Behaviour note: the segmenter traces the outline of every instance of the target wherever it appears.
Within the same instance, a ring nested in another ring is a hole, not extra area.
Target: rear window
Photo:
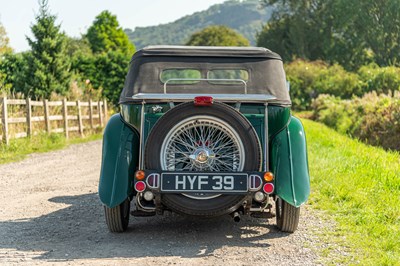
[[[195,69],[166,69],[161,72],[160,79],[162,83],[175,84],[194,84],[199,82],[200,81],[195,79],[201,79],[201,73],[199,70]]]
[[[247,70],[243,69],[214,69],[207,72],[207,78],[212,80],[208,81],[213,84],[240,84],[244,83],[242,81],[248,82],[249,78],[249,73]],[[220,81],[214,79],[216,79],[223,79]]]

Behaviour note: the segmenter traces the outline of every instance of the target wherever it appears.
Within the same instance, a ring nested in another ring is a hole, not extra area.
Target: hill
[[[130,39],[135,45],[138,50],[146,45],[165,44],[184,44],[194,32],[199,31],[204,28],[211,25],[225,25],[236,30],[244,36],[250,41],[251,45],[255,45],[256,41],[256,33],[262,29],[262,25],[266,23],[271,16],[272,10],[269,8],[261,8],[258,0],[246,0],[242,1],[236,0],[231,0],[223,3],[214,5],[204,11],[197,12],[193,14],[181,18],[173,22],[156,26],[142,27],[136,27],[133,32],[131,29],[124,29]]]

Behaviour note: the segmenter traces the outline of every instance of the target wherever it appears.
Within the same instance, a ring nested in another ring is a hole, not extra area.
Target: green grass
[[[66,147],[71,144],[74,144],[86,142],[99,139],[103,136],[99,133],[95,133],[87,136],[83,138],[72,138],[67,140],[62,134],[49,134],[51,135],[43,134],[39,135],[28,138],[14,139],[10,140],[10,144],[7,146],[3,144],[0,144],[0,164],[18,161],[24,159],[28,154],[46,152],[61,149]]]
[[[337,227],[334,231],[323,232],[329,241],[333,241],[348,248],[350,252],[346,257],[338,258],[337,262],[347,264],[372,265],[400,265],[400,154],[396,152],[388,152],[380,148],[368,146],[356,140],[351,139],[334,131],[323,125],[304,119],[303,121],[307,136],[310,172],[311,178],[311,196],[309,202],[314,208],[323,210],[336,221]]]

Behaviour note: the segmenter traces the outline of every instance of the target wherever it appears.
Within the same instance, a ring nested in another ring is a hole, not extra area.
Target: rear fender
[[[291,120],[287,127],[286,127],[274,137],[271,143],[271,168],[275,176],[275,194],[293,206],[298,207],[307,201],[310,193],[310,182],[308,164],[306,141],[304,129],[299,119],[291,116]]]
[[[102,203],[111,208],[115,207],[124,201],[128,197],[132,195],[133,191],[132,183],[134,172],[136,169],[138,163],[139,151],[139,136],[136,130],[124,123],[120,114],[114,114],[109,120],[105,129],[103,137],[102,160],[99,187],[99,196]]]

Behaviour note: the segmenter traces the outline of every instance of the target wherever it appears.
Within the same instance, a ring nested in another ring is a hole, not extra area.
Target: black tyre
[[[292,233],[296,231],[298,227],[300,213],[300,209],[299,207],[295,207],[283,200],[278,197],[275,202],[276,206],[276,216],[277,226],[281,231],[285,232]]]
[[[110,232],[124,232],[128,228],[130,212],[130,200],[126,199],[124,202],[117,206],[113,208],[110,208],[104,205],[106,222],[108,228]]]
[[[227,105],[220,103],[215,103],[211,106],[203,107],[197,107],[192,103],[184,103],[173,108],[157,121],[148,138],[145,151],[145,163],[147,169],[160,169],[170,171],[207,171],[224,172],[247,171],[256,171],[260,169],[261,159],[260,145],[255,131],[250,123],[239,112]],[[243,195],[219,195],[203,193],[189,193],[184,194],[163,194],[162,199],[163,203],[174,211],[191,215],[206,216],[216,216],[232,212],[240,206],[244,199]]]

